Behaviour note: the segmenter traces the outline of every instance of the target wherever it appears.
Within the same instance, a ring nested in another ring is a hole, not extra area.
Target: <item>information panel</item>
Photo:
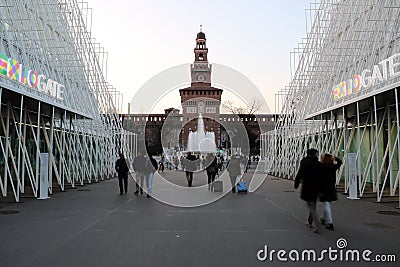
[[[348,161],[349,181],[349,199],[359,199],[357,196],[357,185],[356,166],[356,153],[348,153]]]

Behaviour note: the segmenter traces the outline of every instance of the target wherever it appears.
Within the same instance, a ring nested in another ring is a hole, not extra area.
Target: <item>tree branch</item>
[[[240,115],[249,114],[247,115],[252,115],[259,110],[260,110],[262,105],[261,102],[254,98],[250,103],[246,105],[246,107],[239,106],[235,106],[234,102],[230,100],[227,100],[223,102],[222,107],[228,111],[234,114]]]

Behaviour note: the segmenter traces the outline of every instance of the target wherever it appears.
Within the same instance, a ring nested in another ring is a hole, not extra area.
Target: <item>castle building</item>
[[[147,151],[153,154],[161,154],[165,148],[186,151],[188,147],[188,139],[190,132],[197,132],[198,120],[200,113],[204,123],[204,131],[213,133],[215,144],[218,149],[230,149],[232,145],[230,135],[223,125],[231,125],[233,129],[243,126],[246,130],[250,144],[250,152],[258,155],[260,146],[259,137],[262,132],[268,131],[274,129],[276,114],[220,114],[221,99],[223,90],[212,86],[211,83],[212,65],[208,62],[208,49],[206,45],[206,36],[201,30],[196,36],[196,45],[194,49],[194,62],[190,66],[191,81],[190,86],[179,90],[181,101],[182,110],[172,108],[164,109],[165,113],[155,114],[120,114],[124,129],[125,129],[137,134],[138,142],[138,146],[145,145]]]

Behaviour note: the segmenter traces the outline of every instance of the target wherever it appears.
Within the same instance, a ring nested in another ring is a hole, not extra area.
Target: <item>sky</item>
[[[127,106],[141,86],[157,74],[169,68],[194,61],[195,39],[201,24],[207,39],[208,61],[230,67],[243,74],[255,84],[264,96],[271,112],[275,112],[275,94],[290,82],[290,53],[306,34],[306,10],[309,6],[310,0],[210,0],[141,0],[88,0],[88,4],[92,11],[92,35],[108,53],[107,81],[123,94],[123,113],[127,113]],[[223,95],[222,101],[228,97]],[[179,101],[179,93],[176,97]]]

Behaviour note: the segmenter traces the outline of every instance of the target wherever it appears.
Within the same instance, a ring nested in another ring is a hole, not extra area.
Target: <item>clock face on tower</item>
[[[206,74],[202,73],[198,73],[197,75],[196,73],[196,80],[199,82],[204,82],[206,79]]]

